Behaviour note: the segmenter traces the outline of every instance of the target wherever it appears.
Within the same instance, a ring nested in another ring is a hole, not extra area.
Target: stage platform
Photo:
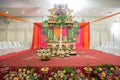
[[[103,64],[112,64],[118,66],[120,66],[120,56],[116,56],[111,54],[102,52],[100,51],[89,49],[78,49],[80,50],[76,50],[77,54],[76,56],[64,57],[65,58],[50,57],[52,58],[48,61],[46,61],[46,65],[49,67],[56,67],[71,66],[78,67],[78,66],[80,67],[85,66],[89,63],[90,66],[95,66]],[[36,50],[28,50],[24,51],[16,53],[10,54],[3,56],[0,57],[0,67],[4,66],[2,65],[5,64],[10,67],[12,67],[23,66],[23,67],[27,65],[34,67],[43,67],[45,61],[41,61],[39,57],[34,54],[36,54]]]

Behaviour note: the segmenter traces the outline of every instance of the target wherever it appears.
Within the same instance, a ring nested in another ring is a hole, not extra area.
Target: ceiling
[[[56,0],[0,0],[0,12],[4,12],[10,14],[8,15],[17,16],[45,16],[49,15],[48,9],[53,8],[54,6],[55,1],[58,1]],[[86,0],[86,2],[85,7],[81,9],[79,5],[82,5],[84,0],[69,0],[70,4],[68,2],[67,5],[68,3],[68,8],[73,6],[74,7],[76,7],[77,11],[76,10],[73,14],[73,16],[105,16],[115,13],[120,12],[120,0]],[[65,0],[62,1],[63,0],[60,0],[61,2],[66,4]],[[75,8],[73,8],[74,11]],[[67,1],[69,1],[67,0],[66,0]]]

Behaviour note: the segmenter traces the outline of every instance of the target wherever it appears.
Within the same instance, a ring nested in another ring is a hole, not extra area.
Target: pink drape
[[[67,27],[63,27],[62,30],[62,36],[65,37],[67,33],[66,28]]]

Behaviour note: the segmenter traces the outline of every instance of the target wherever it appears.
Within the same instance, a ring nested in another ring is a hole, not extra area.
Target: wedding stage
[[[48,78],[52,77],[52,74],[55,69],[63,69],[61,68],[66,66],[69,67],[73,67],[77,70],[80,70],[81,72],[85,77],[86,80],[86,78],[90,78],[92,77],[87,77],[87,74],[84,69],[89,64],[90,67],[100,66],[101,65],[106,64],[110,65],[111,64],[119,67],[120,65],[120,56],[116,56],[111,54],[102,52],[100,51],[89,49],[82,49],[76,50],[77,54],[78,55],[74,56],[76,55],[72,56],[60,58],[56,57],[51,57],[51,59],[47,61],[40,61],[42,60],[37,56],[36,55],[36,51],[38,50],[28,49],[30,50],[20,51],[22,52],[17,52],[9,54],[2,56],[0,56],[0,72],[1,70],[0,76],[0,80],[1,80],[5,77],[2,77],[6,75],[2,74],[2,70],[6,70],[7,68],[8,67],[9,70],[6,72],[13,71],[18,71],[20,67],[24,69],[24,68],[28,66],[32,67],[29,69],[35,68],[37,69],[38,77],[40,74],[40,80],[49,80],[44,77],[45,74],[41,71],[42,68],[47,66],[49,69],[48,73],[47,71],[47,78]],[[5,69],[4,66],[5,64],[7,67]],[[94,75],[91,76],[94,77]],[[46,64],[44,63],[46,62]],[[113,77],[114,79],[114,76]]]
[[[65,58],[51,57],[52,58],[48,61],[46,61],[46,66],[51,67],[56,67],[71,66],[77,67],[80,66],[78,67],[86,66],[88,64],[91,66],[95,66],[103,64],[112,64],[118,66],[120,66],[120,56],[116,56],[111,54],[102,52],[100,51],[89,49],[78,49],[80,50],[76,50],[77,54],[76,56],[64,57]],[[24,67],[28,65],[34,67],[43,67],[45,61],[41,61],[39,57],[37,56],[36,55],[36,50],[30,50],[32,49],[24,51],[23,51],[11,54],[10,54],[3,56],[0,57],[0,67],[4,66],[2,65],[5,64],[10,67],[13,67],[24,66]]]

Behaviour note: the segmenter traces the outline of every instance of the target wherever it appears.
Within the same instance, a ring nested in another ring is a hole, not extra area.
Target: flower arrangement
[[[120,80],[120,67],[116,67],[115,65],[111,65],[103,64],[103,65],[92,67],[94,68],[89,67],[89,65],[86,65],[88,66],[81,69],[77,68],[79,69],[72,67],[63,67],[58,69],[58,68],[54,70],[54,71],[49,74],[49,76],[48,80],[85,80],[87,79],[86,76],[83,74],[85,70],[85,75],[86,73],[87,70],[92,72],[90,80]],[[3,79],[0,80],[42,80],[42,76],[39,75],[42,73],[37,73],[37,69],[36,68],[32,68],[29,66],[27,66],[24,68],[19,67],[18,69],[12,70],[8,67],[5,64],[1,70],[0,68],[0,73],[1,71],[5,73],[2,75],[4,75]],[[45,66],[40,69],[42,72],[43,73],[48,73],[49,69],[49,67],[46,67],[46,63],[45,61],[44,65]]]
[[[45,61],[50,60],[50,54],[46,53],[43,53],[40,57],[41,60]]]
[[[71,67],[64,67],[60,70],[61,69],[55,69],[54,72],[51,73],[51,77],[49,77],[49,80],[81,80],[79,79],[84,80],[85,80],[85,76],[83,74],[79,69],[77,71],[75,68]]]
[[[103,65],[94,67],[94,75],[96,76],[93,76],[97,79],[106,80],[120,80],[120,68],[117,67],[113,65],[109,65],[105,64]]]
[[[36,55],[43,61],[45,61],[50,60],[51,56],[50,54],[50,50],[48,49],[39,49],[41,50],[37,50],[37,54]]]
[[[7,74],[4,76],[4,80],[39,80],[40,79],[40,75],[38,73],[37,75],[36,68],[31,68],[28,66],[25,68],[18,68],[18,70],[16,71],[11,71]]]

